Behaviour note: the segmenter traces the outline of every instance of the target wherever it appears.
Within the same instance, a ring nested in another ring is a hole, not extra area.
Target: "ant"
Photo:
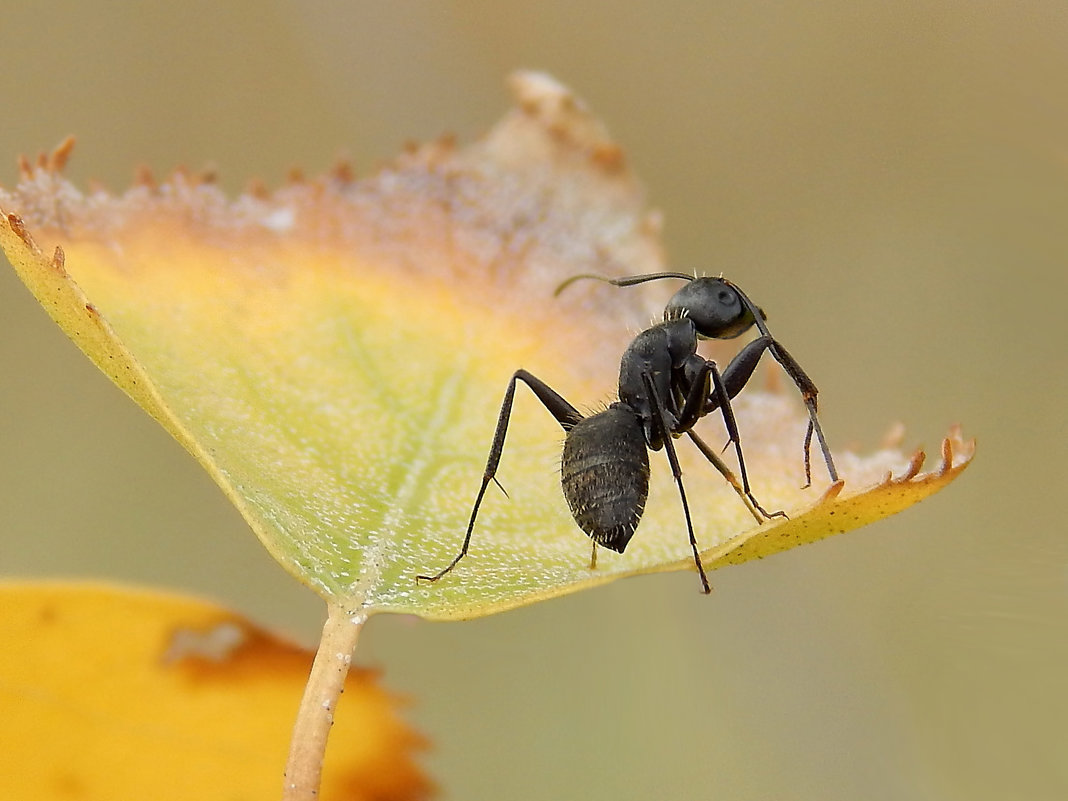
[[[594,541],[591,569],[595,567],[597,545],[623,554],[641,519],[648,493],[650,473],[648,451],[665,450],[680,497],[695,565],[705,594],[711,591],[700,557],[673,439],[685,434],[732,486],[759,524],[786,513],[765,511],[751,492],[735,417],[730,401],[745,387],[765,351],[769,352],[795,383],[807,408],[810,418],[803,445],[806,487],[811,484],[811,439],[815,433],[832,483],[839,478],[817,417],[817,388],[797,362],[768,331],[765,314],[736,285],[721,277],[697,277],[675,272],[660,272],[614,279],[592,274],[573,275],[556,289],[556,296],[574,281],[593,278],[621,288],[663,279],[681,279],[689,282],[668,300],[662,321],[639,333],[625,350],[620,365],[618,400],[600,412],[586,417],[548,385],[524,369],[517,370],[511,378],[502,403],[481,486],[476,497],[461,550],[448,566],[432,576],[418,576],[416,580],[433,582],[445,576],[467,554],[478,511],[490,481],[500,485],[495,476],[503,450],[517,381],[523,381],[562,427],[566,435],[561,462],[561,488],[577,525]],[[714,451],[692,430],[699,419],[719,409],[729,437],[737,453],[741,484]],[[755,325],[759,333],[722,369],[696,353],[699,338],[734,339]]]

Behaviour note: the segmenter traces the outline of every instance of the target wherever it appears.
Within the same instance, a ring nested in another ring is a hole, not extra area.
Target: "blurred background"
[[[674,269],[724,271],[770,312],[776,330],[820,386],[821,418],[834,444],[872,448],[895,420],[934,456],[946,427],[957,421],[980,440],[977,460],[955,485],[916,508],[855,534],[713,575],[714,595],[702,598],[690,573],[645,577],[483,620],[453,625],[379,616],[369,626],[356,656],[412,702],[407,715],[435,742],[426,764],[447,797],[459,799],[1059,799],[1068,797],[1068,533],[1063,512],[1068,436],[1065,303],[1068,256],[1068,5],[1063,2],[795,2],[521,3],[235,2],[49,3],[32,8],[0,0],[0,183],[13,185],[16,155],[50,148],[71,132],[80,140],[67,174],[83,187],[95,179],[121,190],[141,163],[162,174],[175,165],[218,168],[222,185],[235,193],[253,176],[277,185],[294,165],[316,174],[347,153],[364,174],[408,142],[454,131],[464,142],[486,130],[510,105],[503,78],[516,67],[545,69],[580,93],[606,122],[666,218],[666,243]],[[0,572],[20,576],[95,576],[195,590],[312,644],[321,625],[322,603],[275,565],[200,467],[65,340],[9,270],[0,270],[0,518]]]

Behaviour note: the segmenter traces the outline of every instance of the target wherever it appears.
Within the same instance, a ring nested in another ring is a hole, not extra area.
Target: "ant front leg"
[[[805,488],[811,484],[810,442],[814,432],[817,436],[831,481],[838,482],[838,474],[817,417],[817,388],[797,362],[781,344],[769,335],[764,335],[747,344],[724,369],[722,376],[723,391],[719,390],[708,399],[712,408],[729,405],[729,400],[735,397],[749,381],[764,351],[768,349],[796,385],[809,412],[809,422],[804,444]]]
[[[417,581],[435,582],[451,571],[467,553],[480,506],[489,483],[496,480],[495,476],[502,455],[515,393],[516,381],[521,379],[533,391],[535,395],[566,432],[583,419],[583,415],[554,390],[542,381],[521,368],[515,372],[511,378],[502,403],[481,485],[476,497],[460,552],[447,566],[432,576],[420,575],[416,577]]]
[[[804,402],[809,412],[809,424],[806,433],[804,448],[805,460],[806,487],[811,484],[810,443],[814,431],[819,442],[828,472],[832,482],[837,482],[839,477],[817,416],[817,388],[797,362],[782,345],[772,339],[769,349],[773,356],[790,376],[801,393]]]

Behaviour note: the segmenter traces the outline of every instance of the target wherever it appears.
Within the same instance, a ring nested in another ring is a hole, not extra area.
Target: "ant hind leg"
[[[467,554],[479,509],[488,486],[491,481],[501,486],[496,479],[496,474],[503,451],[512,408],[517,380],[521,380],[528,385],[538,399],[553,416],[566,432],[583,419],[583,415],[554,390],[542,381],[525,370],[521,369],[515,372],[510,380],[501,406],[495,431],[481,484],[474,503],[461,550],[447,566],[433,575],[416,575],[416,582],[436,582],[451,571],[460,561]]]

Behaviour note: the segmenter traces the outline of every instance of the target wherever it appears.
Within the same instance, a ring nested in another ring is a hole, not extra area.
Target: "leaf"
[[[621,352],[667,298],[662,287],[621,289],[596,285],[575,286],[556,299],[552,291],[565,277],[584,272],[642,273],[664,269],[656,215],[649,211],[619,148],[577,98],[546,76],[523,73],[512,82],[519,104],[484,139],[462,150],[445,141],[413,149],[368,178],[353,182],[346,171],[229,201],[215,187],[180,172],[159,186],[147,182],[118,197],[80,194],[58,174],[67,151],[25,169],[21,186],[0,198],[9,225],[0,227],[0,243],[27,285],[75,342],[205,466],[279,562],[326,598],[368,610],[409,612],[432,618],[474,617],[641,572],[693,567],[678,502],[666,465],[654,458],[654,486],[641,528],[624,556],[603,552],[595,571],[590,569],[590,545],[571,519],[557,485],[561,430],[520,386],[499,477],[510,498],[490,488],[468,557],[442,581],[426,586],[414,578],[447,565],[460,548],[506,383],[516,367],[526,367],[582,409],[611,400]],[[845,485],[829,492],[826,480],[800,492],[804,421],[796,397],[746,389],[738,401],[738,415],[755,492],[765,505],[789,512],[791,521],[758,526],[723,481],[689,448],[680,447],[701,546],[716,566],[836,534],[903,508],[946,484],[968,463],[973,447],[953,433],[944,452],[951,457],[931,475],[917,475],[915,462],[894,448],[864,459],[838,454]],[[705,440],[724,441],[721,425],[710,418],[701,423]],[[34,242],[62,248],[49,258]],[[883,483],[888,470],[904,478]]]
[[[15,799],[198,799],[257,799],[278,797],[295,705],[312,659],[311,653],[276,638],[234,614],[201,600],[92,583],[0,583],[0,638],[5,643],[0,655],[0,761],[0,797]],[[422,739],[397,719],[397,700],[378,687],[374,671],[354,669],[349,674],[324,771],[324,799],[413,799],[427,797],[429,784],[411,759],[424,746]]]

